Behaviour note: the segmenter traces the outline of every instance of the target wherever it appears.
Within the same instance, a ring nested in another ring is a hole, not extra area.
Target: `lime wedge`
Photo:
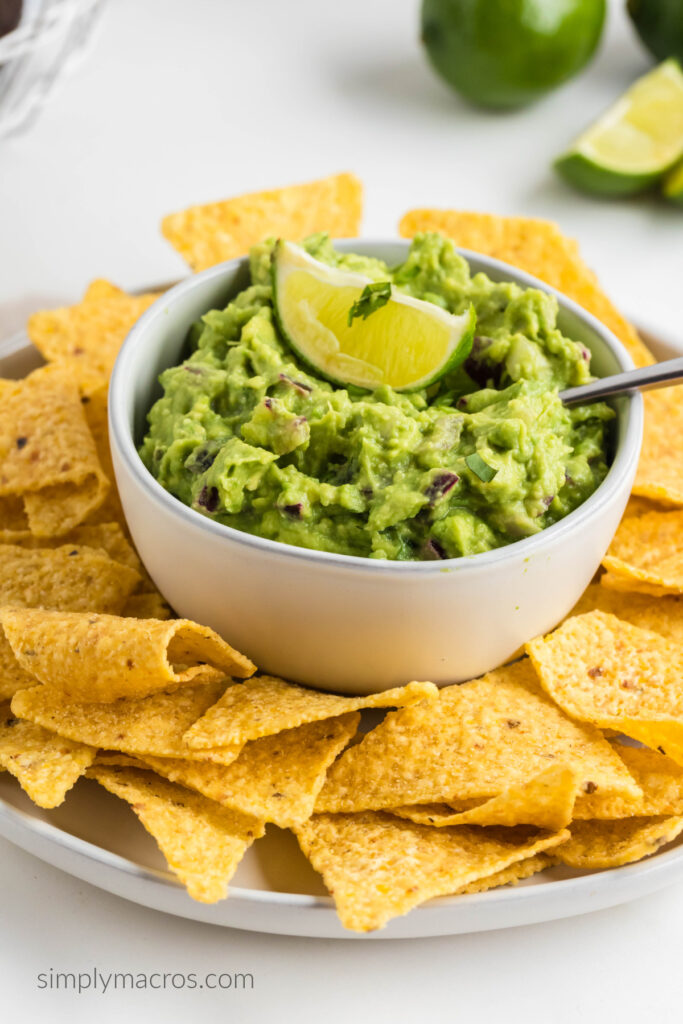
[[[435,304],[414,298],[355,272],[350,272],[316,261],[302,247],[281,240],[276,249],[273,272],[275,311],[281,331],[296,354],[319,375],[336,384],[351,385],[370,390],[386,384],[398,391],[408,391],[426,387],[460,364],[470,352],[475,326],[475,313],[472,306],[460,316],[448,313]]]
[[[672,202],[683,205],[683,160],[669,172],[664,180],[662,189],[664,196]]]
[[[669,59],[641,78],[594,124],[576,140],[570,151],[556,160],[555,167],[571,184],[589,193],[615,196],[632,194],[646,188],[662,176],[683,154],[683,71],[676,60]]]

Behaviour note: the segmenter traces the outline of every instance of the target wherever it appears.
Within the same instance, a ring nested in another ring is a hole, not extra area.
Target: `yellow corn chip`
[[[358,744],[349,748],[332,766],[316,803],[316,811],[334,812],[389,808],[412,804],[495,797],[512,785],[526,783],[552,763],[575,768],[582,787],[636,795],[640,792],[616,753],[596,728],[572,721],[543,693],[527,658],[468,683],[442,688],[437,699],[393,712]]]
[[[133,756],[113,751],[105,751],[99,750],[93,763],[95,767],[103,766],[108,767],[128,767],[143,770],[150,770],[145,762]]]
[[[615,729],[653,748],[660,748],[678,763],[683,763],[683,648],[654,633],[641,629],[603,612],[595,611],[567,620],[552,633],[529,642],[526,646],[543,687],[564,711],[575,718],[605,728]]]
[[[624,512],[623,519],[639,516],[650,512],[670,510],[673,506],[654,501],[648,498],[635,496],[632,493],[628,500],[626,508]]]
[[[62,803],[67,792],[92,763],[95,757],[96,750],[88,746],[69,740],[30,722],[21,721],[13,716],[7,704],[0,711],[0,764],[14,776],[32,801],[42,808],[54,808]]]
[[[84,393],[88,394],[107,381],[119,350],[129,331],[145,310],[159,297],[159,293],[149,293],[135,296],[129,295],[109,282],[99,279],[90,284],[81,302],[73,306],[38,312],[29,318],[27,329],[31,340],[48,362],[57,363],[64,368],[72,379],[80,385]]]
[[[16,693],[12,703],[13,713],[69,738],[101,748],[142,756],[148,754],[163,757],[196,758],[226,765],[238,756],[242,747],[238,745],[206,751],[193,751],[186,748],[182,739],[183,733],[223,692],[224,682],[184,687],[171,693],[163,692],[139,699],[121,700],[105,703],[72,702],[60,692],[43,685]]]
[[[642,796],[637,798],[597,794],[584,794],[575,809],[575,819],[614,819],[634,816],[638,817],[683,814],[683,768],[670,758],[657,751],[642,747],[633,747],[615,742],[614,747],[642,791]]]
[[[0,495],[0,534],[3,543],[12,543],[16,539],[30,533],[28,522],[23,500],[15,495]]]
[[[523,880],[552,866],[555,862],[549,855],[541,853],[534,856],[518,862],[500,871],[470,883],[457,891],[457,895],[473,894],[508,885],[514,885]]]
[[[186,743],[193,748],[209,748],[235,742],[241,743],[277,733],[310,722],[333,717],[364,708],[407,706],[437,695],[438,691],[434,684],[413,682],[407,685],[360,698],[345,697],[313,690],[270,676],[260,676],[228,688],[222,698],[188,732],[185,738]]]
[[[45,683],[61,691],[73,701],[113,701],[121,697],[142,697],[170,687],[210,681],[226,674],[248,676],[256,667],[210,629],[184,619],[162,621],[91,614],[5,608],[0,610],[0,623],[21,666]]]
[[[595,610],[606,612],[643,629],[655,632],[676,643],[683,645],[683,596],[679,595],[657,598],[632,591],[621,591],[596,584],[591,584],[567,618]]]
[[[18,498],[23,501],[28,527],[36,536],[62,536],[76,526],[104,500],[109,484],[98,460],[94,444],[83,413],[76,383],[64,369],[52,366],[39,368],[21,381],[0,380],[0,496]]]
[[[480,252],[512,264],[544,281],[581,305],[609,328],[626,347],[637,366],[647,365],[655,360],[633,327],[619,312],[599,287],[596,276],[581,259],[576,241],[565,237],[554,223],[542,220],[453,210],[416,209],[407,213],[401,221],[399,230],[403,237],[412,237],[420,232],[437,231],[453,239],[457,245]]]
[[[227,200],[193,207],[165,217],[162,223],[162,232],[196,272],[219,263],[246,254],[251,246],[267,237],[299,239],[316,232],[325,231],[334,238],[355,237],[359,234],[362,211],[362,184],[353,174],[342,173],[301,185],[243,195]]]
[[[95,766],[88,773],[110,792],[128,802],[146,830],[153,836],[166,859],[169,867],[185,885],[190,896],[199,902],[212,903],[227,897],[229,883],[242,857],[253,841],[264,834],[263,823],[223,808],[201,796],[159,778],[149,772],[126,768]]]
[[[164,761],[158,758],[144,757],[145,761],[158,773],[232,809],[272,822],[282,827],[290,827],[310,817],[328,767],[355,734],[361,716],[356,712],[333,718],[307,724],[247,743],[236,760],[226,767],[211,764],[183,761]]]
[[[20,690],[37,685],[38,681],[32,675],[21,668],[5,636],[4,632],[0,626],[0,701],[4,701],[12,697]]]
[[[320,874],[333,897],[342,925],[352,930],[365,932],[383,927],[388,921],[433,897],[456,892],[479,879],[491,876],[517,862],[559,845],[567,839],[568,832],[529,834],[529,830],[461,828],[435,829],[413,824],[383,813],[366,812],[358,814],[317,814],[294,830],[303,852]]]
[[[114,521],[103,522],[95,524],[85,524],[76,528],[68,534],[64,542],[80,544],[104,550],[111,559],[136,571],[146,583],[149,578],[135,550],[118,522]]]
[[[102,505],[88,515],[88,523],[104,523],[114,521],[120,524],[127,531],[124,514],[115,478],[109,439],[108,418],[108,381],[92,389],[89,394],[81,395],[82,407],[95,444],[100,463],[111,484],[110,489]]]
[[[152,618],[160,620],[165,620],[172,617],[171,610],[159,592],[146,592],[130,595],[121,613],[125,617],[145,619]]]
[[[671,511],[654,511],[623,520],[602,563],[608,571],[601,579],[601,585],[620,590],[631,590],[656,596],[683,592],[683,510]]]
[[[126,566],[116,562],[103,553],[88,547],[69,545],[48,549],[27,549],[20,546],[0,544],[0,605],[39,607],[64,610],[119,613],[140,580],[139,574]]]
[[[35,539],[29,534],[28,547],[0,544],[0,606],[7,604],[48,607],[63,610],[91,610],[100,612],[119,612],[139,580],[138,574],[125,566],[114,562],[102,552],[85,547],[70,545],[43,550],[34,548]],[[34,685],[38,682],[33,675],[20,666],[0,626],[0,700],[12,697],[18,690]]]
[[[140,581],[122,606],[117,602],[116,606],[99,608],[94,602],[84,607],[91,611],[115,612],[132,617],[166,619],[172,616],[170,608],[156,589],[132,545],[127,538],[121,525],[117,522],[100,522],[95,524],[89,523],[71,530],[66,536],[55,538],[37,538],[29,531],[0,531],[0,543],[9,543],[26,548],[57,548],[67,544],[99,549],[113,560],[139,574]],[[64,602],[58,606],[62,610],[81,610]],[[21,605],[25,603],[8,599],[0,603]],[[48,606],[45,602],[41,602],[43,606]]]
[[[60,547],[66,544],[74,544],[102,550],[113,560],[133,569],[142,576],[145,572],[138,556],[125,534],[121,524],[115,521],[94,524],[88,523],[74,528],[66,534],[58,537],[38,538],[28,530],[0,532],[0,543],[17,545],[25,548],[40,549]]]
[[[460,825],[501,826],[532,825],[552,831],[560,830],[569,824],[572,819],[575,801],[579,793],[580,785],[576,772],[569,766],[559,764],[550,766],[527,782],[509,786],[497,796],[472,809],[458,812],[447,808],[445,814],[427,806],[415,805],[393,809],[391,813],[419,824],[443,827]]]
[[[683,816],[660,816],[624,818],[614,821],[589,821],[573,822],[571,829],[571,838],[554,853],[557,861],[571,867],[583,869],[602,869],[616,867],[636,861],[651,855],[676,838],[683,830]]]
[[[635,481],[633,488],[634,494],[679,506],[683,504],[683,386],[650,391],[644,395],[645,414],[643,444]]]
[[[141,581],[126,603],[123,614],[141,618],[168,619],[171,615],[170,608],[156,588],[135,550],[118,522],[99,521],[97,524],[89,523],[75,529],[68,536],[68,541],[95,547],[101,547],[112,559],[135,570],[141,576]]]

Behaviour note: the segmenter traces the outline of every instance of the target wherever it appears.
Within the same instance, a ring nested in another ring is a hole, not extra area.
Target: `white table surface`
[[[452,206],[551,217],[573,235],[615,299],[642,322],[683,340],[680,311],[683,262],[683,214],[650,197],[613,203],[594,201],[568,190],[549,170],[550,161],[582,126],[649,66],[627,23],[620,0],[614,3],[601,53],[586,74],[531,110],[500,116],[467,108],[431,75],[417,45],[417,0],[250,0],[110,0],[90,52],[27,134],[0,143],[0,337],[22,326],[26,314],[42,306],[75,300],[95,275],[129,288],[181,276],[184,265],[156,230],[161,215],[192,203],[352,168],[368,186],[364,234],[392,235],[403,210],[416,205]],[[27,1021],[158,1020],[294,1021],[447,1021],[488,1022],[641,1020],[680,1021],[682,1001],[683,884],[621,908],[562,922],[476,936],[367,944],[289,939],[220,930],[150,912],[88,887],[0,841],[0,978],[3,1020]],[[104,971],[234,971],[254,974],[254,991],[64,993],[37,989],[38,973],[91,970]]]

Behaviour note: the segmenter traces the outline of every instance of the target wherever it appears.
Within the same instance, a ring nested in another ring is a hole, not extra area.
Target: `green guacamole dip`
[[[606,475],[607,430],[613,413],[604,403],[564,409],[557,390],[590,381],[589,351],[558,331],[556,299],[544,292],[473,275],[451,242],[436,233],[416,236],[405,263],[393,269],[377,260],[335,251],[326,235],[314,235],[301,244],[319,261],[358,272],[458,314],[473,303],[477,316],[476,337],[467,363],[426,390],[403,395],[383,387],[371,393],[334,386],[315,376],[298,360],[278,332],[273,313],[271,281],[272,240],[255,247],[250,254],[251,284],[223,310],[211,310],[190,330],[190,358],[160,375],[163,395],[149,412],[149,430],[139,451],[146,467],[167,491],[206,516],[236,529],[288,544],[342,554],[399,560],[444,559],[480,553],[532,535],[564,517],[589,497]]]

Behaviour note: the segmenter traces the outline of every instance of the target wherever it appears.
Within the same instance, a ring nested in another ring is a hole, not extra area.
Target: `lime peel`
[[[671,202],[683,205],[683,161],[680,161],[670,172],[666,177],[663,183],[662,190],[664,196]]]
[[[683,71],[676,60],[670,59],[636,81],[619,100],[576,140],[570,151],[556,160],[555,167],[570,183],[589,193],[608,195],[628,195],[645,189],[664,175],[683,156]]]

